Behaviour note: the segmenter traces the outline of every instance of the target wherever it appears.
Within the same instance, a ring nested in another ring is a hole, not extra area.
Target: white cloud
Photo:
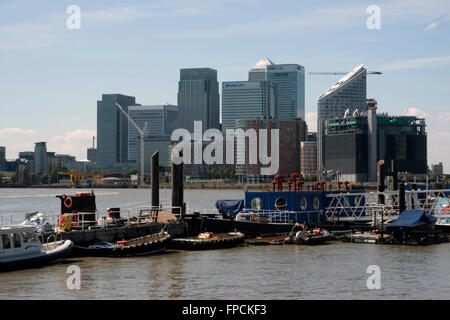
[[[47,150],[57,152],[55,153],[69,154],[73,155],[77,157],[77,159],[86,159],[86,149],[92,146],[92,137],[96,136],[96,131],[93,130],[79,129],[67,132],[61,135],[52,136],[48,141]]]
[[[385,70],[397,70],[417,68],[421,68],[438,66],[450,64],[450,56],[442,56],[440,57],[435,57],[423,58],[404,60],[395,62],[384,66],[378,69]]]
[[[407,109],[406,109],[403,114],[403,115],[408,116],[415,116],[421,118],[430,118],[430,115],[427,113],[417,108],[412,107]]]

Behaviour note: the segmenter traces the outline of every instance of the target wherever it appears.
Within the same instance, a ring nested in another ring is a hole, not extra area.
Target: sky
[[[161,0],[127,1],[103,0],[92,1],[70,0],[46,1],[0,0],[0,146],[5,146],[7,159],[15,159],[20,151],[33,151],[35,142],[46,141],[48,151],[72,154],[79,159],[86,159],[86,149],[92,145],[92,137],[96,135],[96,102],[105,93],[119,93],[135,96],[139,104],[176,104],[180,68],[209,67],[218,70],[218,81],[247,80],[249,69],[263,57],[268,57],[275,63],[295,63],[306,67],[306,118],[310,131],[314,131],[318,96],[339,80],[339,76],[309,75],[309,72],[346,72],[363,63],[370,71],[380,71],[383,75],[368,75],[367,96],[378,100],[378,111],[396,115],[418,115],[426,118],[428,138],[428,164],[443,162],[445,172],[450,172],[450,0],[341,1],[305,0]],[[73,12],[67,10],[72,4],[80,8],[80,29],[67,28]],[[379,9],[379,17],[367,8],[374,5]],[[370,27],[374,21],[379,23],[379,28]]]

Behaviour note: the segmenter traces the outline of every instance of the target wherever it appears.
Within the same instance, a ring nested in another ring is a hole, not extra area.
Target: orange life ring
[[[73,202],[71,197],[67,197],[64,201],[64,204],[66,208],[70,208],[71,207]],[[66,202],[70,201],[69,202],[69,203]]]

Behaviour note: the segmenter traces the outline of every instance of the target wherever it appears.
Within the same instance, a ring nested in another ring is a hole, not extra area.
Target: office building
[[[335,117],[342,117],[346,111],[351,114],[357,110],[362,111],[366,111],[366,73],[367,69],[363,65],[359,65],[350,72],[320,96],[317,98],[317,136],[318,165],[317,163],[318,172],[323,179],[323,172],[329,170],[324,164],[325,154],[324,144],[325,130],[324,126],[326,120]]]
[[[352,182],[376,182],[376,162],[384,159],[387,170],[391,170],[390,166],[393,159],[397,162],[398,171],[414,174],[425,174],[427,170],[427,138],[424,119],[410,116],[390,116],[386,114],[376,114],[376,109],[368,109],[367,112],[358,113],[325,121],[325,165],[327,169],[339,175],[341,181],[346,180]]]
[[[146,145],[150,140],[149,136],[155,136],[158,141],[160,136],[167,136],[170,138],[172,133],[178,126],[178,107],[173,105],[146,105],[144,106],[130,106],[128,109],[128,113],[131,118],[137,125],[140,129],[144,131],[146,138]],[[138,156],[140,145],[140,133],[133,124],[129,123],[128,128],[128,161],[137,162],[138,168],[140,164],[140,157]]]
[[[5,171],[6,169],[6,148],[2,146],[0,146],[0,171]]]
[[[260,81],[264,80],[269,81],[277,86],[277,113],[276,117],[283,120],[288,120],[298,118],[305,119],[305,72],[304,67],[297,64],[274,64],[269,58],[262,58],[249,72],[249,81]]]
[[[317,171],[317,142],[315,141],[302,141],[301,144],[301,174],[304,175],[316,175]]]
[[[34,173],[38,174],[42,174],[48,172],[48,166],[46,142],[37,142],[36,144],[35,142],[34,161]]]
[[[437,163],[439,164],[432,164],[432,175],[437,176],[442,176],[444,173],[443,169],[443,165],[442,162]]]
[[[217,79],[217,71],[209,68],[194,68],[190,69],[181,69],[178,93],[178,105],[180,109],[179,114],[179,128],[184,128],[192,132],[194,131],[194,121],[202,121],[202,126],[203,130],[211,128],[215,128],[219,129],[220,107],[219,89]]]
[[[97,152],[97,148],[88,148],[87,151],[87,158],[91,163],[95,164],[96,162]]]
[[[267,143],[270,144],[271,138],[271,129],[279,129],[279,169],[277,173],[287,177],[292,173],[301,173],[301,142],[306,140],[307,128],[306,122],[300,119],[285,120],[275,119],[256,119],[252,120],[236,120],[236,128],[246,130],[255,128],[259,146],[259,129],[267,129]],[[267,176],[261,175],[261,168],[267,166],[262,166],[258,156],[258,160],[256,164],[251,164],[249,154],[251,142],[247,138],[244,143],[240,142],[236,142],[236,174],[241,182],[252,183],[268,182],[273,180],[273,176]],[[270,145],[267,150],[271,150]],[[241,161],[245,164],[240,164]]]
[[[272,84],[268,81],[235,81],[231,82],[222,82],[222,132],[226,132],[227,129],[235,130],[235,119],[255,119],[265,117],[276,117],[277,106],[276,97],[276,85]]]
[[[136,105],[135,97],[118,94],[102,94],[102,100],[97,101],[97,169],[109,169],[121,172],[129,167],[128,158],[128,119],[115,104],[117,103],[123,108],[124,112],[128,112],[128,107],[132,105]]]

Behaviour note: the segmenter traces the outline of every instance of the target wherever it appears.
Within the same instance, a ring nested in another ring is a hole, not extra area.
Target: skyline
[[[362,62],[369,70],[382,71],[383,75],[368,75],[366,97],[378,100],[379,112],[388,112],[392,115],[418,115],[426,118],[428,137],[428,164],[442,162],[447,171],[450,166],[450,151],[442,148],[450,140],[448,101],[446,95],[450,81],[450,44],[448,38],[450,27],[450,5],[448,1],[436,0],[420,3],[416,1],[348,1],[342,6],[330,1],[281,1],[275,6],[266,0],[226,1],[135,1],[131,2],[99,1],[94,4],[84,1],[44,1],[39,4],[7,1],[0,1],[0,30],[4,36],[0,41],[1,69],[0,86],[2,94],[1,110],[9,110],[0,118],[0,145],[5,146],[7,159],[17,157],[19,151],[33,151],[35,142],[48,141],[48,151],[74,154],[79,160],[85,158],[96,131],[96,102],[102,94],[117,93],[134,96],[139,104],[176,104],[180,68],[209,67],[218,70],[218,81],[245,81],[251,67],[265,56],[277,64],[295,63],[305,67],[306,97],[306,118],[310,131],[315,131],[315,115],[318,97],[339,80],[340,76],[310,76],[311,71],[349,71]],[[81,8],[81,30],[66,29],[66,8],[74,3]],[[366,7],[376,3],[381,9],[381,30],[368,30]]]

